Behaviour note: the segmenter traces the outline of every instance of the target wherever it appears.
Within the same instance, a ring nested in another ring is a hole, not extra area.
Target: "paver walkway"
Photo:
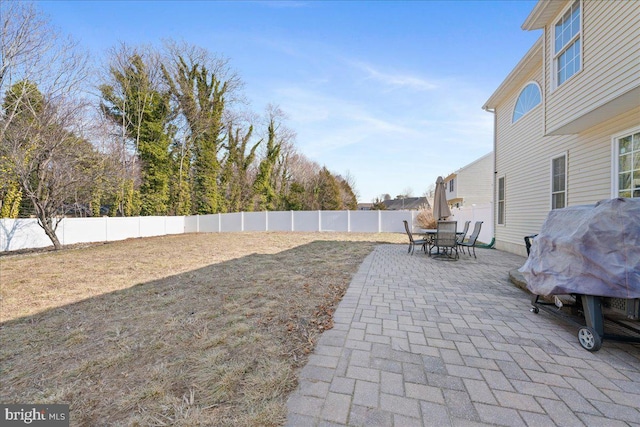
[[[404,245],[381,245],[365,259],[336,312],[334,329],[324,333],[300,376],[300,384],[288,401],[288,426],[467,426],[484,425],[531,426],[640,426],[640,345],[605,341],[600,352],[592,353],[582,349],[577,339],[577,328],[544,312],[531,314],[528,294],[508,282],[508,271],[523,264],[525,258],[495,250],[478,250],[478,261],[465,255],[455,262],[433,259],[422,254],[408,255]]]

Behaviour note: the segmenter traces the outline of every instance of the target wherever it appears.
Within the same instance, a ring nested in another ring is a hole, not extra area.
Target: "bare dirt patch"
[[[70,403],[72,425],[232,425],[265,426],[282,424],[286,416],[285,399],[297,384],[297,371],[312,350],[318,334],[332,326],[332,313],[361,262],[379,242],[405,243],[406,236],[399,234],[283,233],[232,233],[224,234],[196,234],[132,240],[63,251],[0,258],[0,401],[7,403]]]

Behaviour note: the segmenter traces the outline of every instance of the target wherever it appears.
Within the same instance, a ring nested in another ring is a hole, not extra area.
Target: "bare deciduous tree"
[[[83,204],[89,200],[96,162],[96,154],[92,145],[81,137],[78,118],[82,117],[85,106],[74,99],[69,100],[58,98],[54,100],[46,98],[33,87],[28,96],[14,97],[11,90],[6,97],[4,105],[8,108],[14,108],[16,112],[12,121],[6,130],[0,148],[0,157],[11,164],[13,177],[17,180],[25,196],[33,206],[38,222],[57,250],[61,245],[56,235],[56,230],[67,205],[73,202]],[[18,84],[16,88],[16,94],[24,95],[23,90],[25,86]]]
[[[77,200],[91,178],[90,168],[91,158],[95,153],[92,146],[80,137],[80,125],[84,116],[84,104],[79,93],[82,84],[88,76],[87,55],[79,51],[75,42],[61,36],[31,3],[0,1],[0,95],[2,102],[0,118],[0,159],[3,163],[1,180],[14,180],[18,182],[25,197],[29,199],[34,208],[39,223],[56,248],[61,248],[55,232],[65,203],[71,200]]]
[[[80,84],[86,80],[88,71],[87,55],[78,50],[77,43],[70,38],[63,38],[32,3],[0,0],[0,96],[4,97],[9,88],[13,88],[18,101],[24,96],[28,96],[28,83],[35,83],[41,93],[53,100],[59,97],[66,97],[79,88]],[[0,140],[17,112],[15,109],[3,109],[0,118]],[[16,84],[22,85],[24,90],[20,92]]]

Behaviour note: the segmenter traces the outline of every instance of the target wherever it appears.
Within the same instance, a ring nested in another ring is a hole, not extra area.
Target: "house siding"
[[[553,35],[555,20],[545,27],[545,87],[546,133],[551,132],[640,85],[640,9],[636,1],[609,2],[602,1],[582,0],[582,15],[582,70],[558,87],[554,89],[553,60]]]
[[[493,186],[493,181],[492,177],[493,173],[493,152],[481,158],[458,171],[456,180],[457,184],[457,193],[463,197],[463,206],[469,206],[476,204],[483,204],[492,202]]]
[[[495,225],[496,248],[525,255],[524,236],[538,233],[550,209],[551,179],[551,159],[559,155],[567,154],[567,205],[592,204],[611,197],[613,185],[611,171],[612,135],[640,125],[640,107],[627,112],[577,135],[543,136],[542,123],[542,109],[539,105],[515,123],[511,122],[513,108],[520,90],[512,92],[497,109],[496,179],[505,176],[505,225]],[[522,79],[522,84],[541,78],[541,73],[535,73]]]
[[[519,85],[515,85],[516,89],[510,92],[502,103],[495,107],[497,140],[495,150],[495,178],[505,177],[505,224],[498,224],[496,219],[495,235],[497,248],[516,252],[524,235],[531,234],[531,229],[544,220],[545,215],[538,205],[544,193],[542,186],[544,178],[539,172],[544,166],[541,157],[549,149],[539,142],[543,136],[542,105],[538,105],[516,122],[512,123],[513,110],[520,92],[527,82],[532,81],[542,82],[542,71],[538,71],[522,77]],[[495,200],[499,199],[496,186]]]

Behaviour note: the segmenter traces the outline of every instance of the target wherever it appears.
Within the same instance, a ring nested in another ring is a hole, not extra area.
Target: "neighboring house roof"
[[[431,207],[426,197],[409,197],[402,199],[386,200],[383,202],[387,209],[388,210],[416,210],[421,208],[424,206]]]

